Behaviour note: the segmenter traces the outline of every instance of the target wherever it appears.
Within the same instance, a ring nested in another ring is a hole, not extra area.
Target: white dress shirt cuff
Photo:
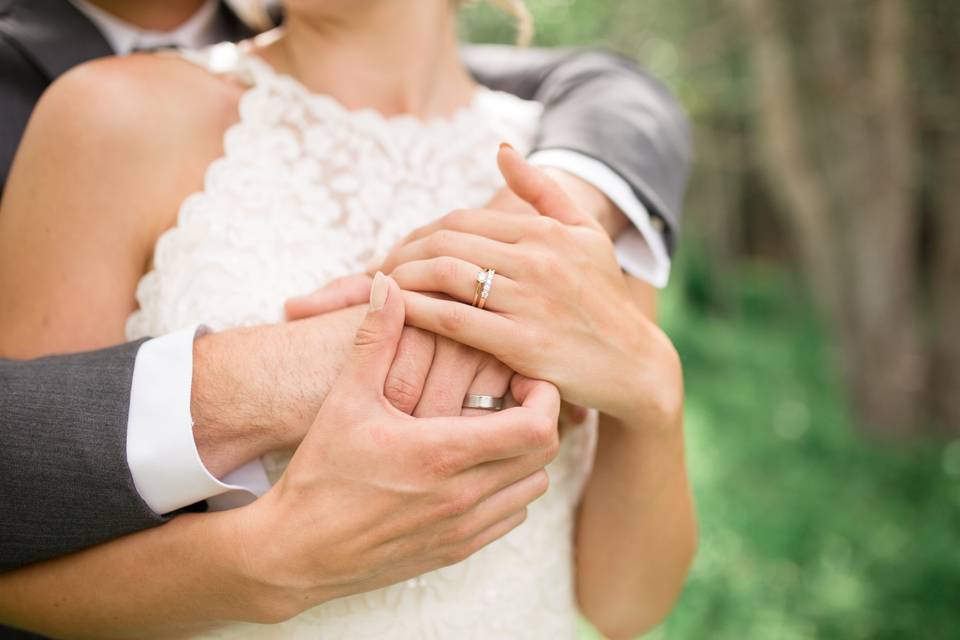
[[[204,465],[196,447],[190,410],[193,367],[193,343],[198,334],[206,330],[196,325],[165,336],[147,341],[139,349],[135,360],[128,418],[126,451],[128,465],[137,491],[148,506],[157,514],[165,514],[206,499],[212,510],[234,507],[249,503],[268,489],[270,485],[261,461],[255,460],[219,479],[213,476]]]
[[[615,250],[621,266],[626,272],[659,288],[665,287],[669,278],[671,261],[662,232],[655,227],[659,220],[653,220],[647,210],[624,179],[602,162],[578,152],[566,149],[549,149],[534,152],[528,159],[532,164],[560,169],[578,177],[601,191],[619,208],[632,224],[615,239]]]

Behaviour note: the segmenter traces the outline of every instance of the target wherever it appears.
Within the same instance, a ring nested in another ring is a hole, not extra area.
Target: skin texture
[[[381,275],[374,284],[369,311],[356,332],[346,365],[281,480],[264,497],[246,507],[220,513],[180,516],[170,524],[60,559],[0,575],[0,620],[56,637],[129,638],[133,628],[137,637],[179,637],[230,621],[276,623],[330,599],[375,589],[461,560],[524,522],[527,504],[547,490],[547,476],[542,467],[556,455],[559,446],[556,425],[560,396],[552,385],[515,376],[510,387],[521,406],[480,417],[415,419],[395,409],[383,394],[384,383],[395,356],[404,320],[403,298],[395,282]],[[148,565],[151,579],[142,579]]]
[[[669,612],[682,587],[696,544],[695,520],[685,465],[682,420],[682,378],[678,357],[669,341],[647,315],[651,310],[648,287],[622,277],[604,228],[545,173],[530,166],[511,148],[502,148],[497,160],[512,192],[539,213],[539,217],[486,210],[455,212],[412,233],[390,254],[383,265],[405,290],[407,322],[490,352],[516,371],[555,383],[566,400],[601,410],[597,458],[580,507],[577,531],[577,587],[580,609],[610,638],[630,638],[653,627]],[[350,278],[294,304],[299,311],[307,310],[310,301],[347,300],[362,293],[364,278]],[[470,307],[480,259],[499,270],[484,311]]]
[[[387,259],[384,266],[406,290],[407,322],[491,353],[519,373],[555,383],[566,400],[598,409],[602,413],[597,458],[580,507],[577,530],[577,593],[582,612],[610,638],[630,638],[655,626],[668,613],[680,592],[696,547],[696,526],[684,459],[682,418],[683,388],[679,359],[670,342],[635,302],[636,292],[621,275],[610,242],[599,223],[583,211],[551,178],[534,168],[510,147],[503,147],[497,160],[511,190],[541,213],[539,218],[506,215],[495,212],[456,212],[411,234]],[[476,274],[481,260],[499,267],[485,311],[470,307],[470,274]],[[443,292],[451,301],[415,291]]]
[[[222,153],[222,132],[237,119],[236,105],[243,88],[175,59],[134,56],[85,65],[63,76],[40,102],[14,163],[0,213],[0,355],[19,357],[93,349],[122,341],[124,320],[133,308],[135,283],[148,267],[156,237],[173,224],[179,203],[201,187],[205,168]],[[509,320],[539,347],[567,332],[589,360],[586,370],[593,376],[604,370],[597,353],[616,355],[616,345],[589,341],[622,330],[622,352],[635,355],[612,360],[618,384],[627,385],[619,401],[547,359],[537,359],[528,346],[507,352],[477,339],[470,306],[413,292],[403,294],[409,323],[425,326],[424,310],[439,311],[444,323],[431,329],[447,338],[494,354],[486,357],[442,346],[434,337],[433,352],[478,359],[477,371],[497,371],[489,359],[555,382],[571,400],[609,412],[603,420],[597,463],[581,506],[577,532],[577,584],[579,604],[587,616],[611,637],[630,635],[653,625],[666,613],[682,582],[694,545],[694,529],[682,452],[682,384],[676,354],[655,327],[632,309],[651,308],[650,288],[616,283],[599,228],[561,218],[565,212],[585,210],[615,227],[618,217],[585,206],[543,211],[534,189],[512,186],[553,223],[548,233],[589,235],[590,257],[568,243],[563,258],[579,260],[574,277],[590,278],[600,263],[607,310],[616,309],[637,322],[623,323],[608,317],[602,332],[584,329],[604,315],[560,313],[569,291],[590,292],[593,281],[563,282],[576,288],[559,290],[542,277],[561,260],[546,237],[529,237],[543,262],[531,271],[503,272],[557,312],[557,334],[545,330],[553,324],[523,310],[491,310],[482,318]],[[338,581],[334,574],[297,580],[269,573],[276,561],[259,562],[233,552],[237,538],[260,540],[257,523],[283,524],[268,518],[207,514],[177,518],[171,525],[1,577],[0,600],[18,608],[3,611],[6,620],[45,625],[51,635],[126,636],[131,625],[161,635],[180,625],[213,624],[233,619],[277,620],[290,612],[270,596],[288,605],[291,593],[304,593],[303,605]],[[281,71],[296,75],[312,90],[334,94],[348,105],[427,116],[446,113],[469,100],[470,83],[457,61],[448,2],[416,2],[416,14],[380,0],[339,2],[291,2],[288,6],[288,35],[262,52]],[[429,406],[414,391],[428,388],[430,369],[415,361],[397,369],[396,381],[384,386],[420,416],[449,406],[455,392]],[[306,431],[308,409],[276,423],[297,425],[284,439]],[[430,351],[423,333],[405,332],[421,345],[408,352]],[[206,420],[216,450],[217,409]],[[506,389],[507,372],[500,369],[490,382]],[[347,510],[337,523],[367,516]],[[580,186],[580,195],[596,203],[597,195]],[[215,390],[205,402],[224,407]],[[441,256],[411,255],[405,264]],[[131,162],[131,148],[150,162]],[[90,576],[97,577],[97,594],[89,593]],[[324,331],[329,320],[318,318],[316,332]],[[146,565],[151,566],[151,581],[141,580]],[[549,225],[533,217],[544,235]],[[499,194],[503,201],[517,203],[513,195]],[[489,241],[480,231],[464,235]],[[455,501],[461,508],[474,494]],[[213,463],[229,467],[236,458]],[[107,110],[101,96],[112,96]],[[360,78],[351,69],[368,70]],[[470,254],[452,256],[470,262]]]

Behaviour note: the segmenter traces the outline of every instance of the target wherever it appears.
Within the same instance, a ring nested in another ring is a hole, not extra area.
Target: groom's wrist
[[[278,415],[267,416],[264,409],[268,402],[262,397],[269,385],[263,378],[263,352],[268,346],[267,327],[246,329],[239,329],[201,336],[194,341],[194,360],[191,396],[191,412],[195,442],[202,461],[211,474],[220,477],[271,450],[282,448],[285,444],[283,429]]]
[[[362,305],[294,322],[249,328],[240,328],[200,337],[194,342],[194,366],[191,405],[195,439],[201,458],[210,472],[216,475],[228,472],[270,451],[296,447],[310,426],[347,356],[364,309]]]

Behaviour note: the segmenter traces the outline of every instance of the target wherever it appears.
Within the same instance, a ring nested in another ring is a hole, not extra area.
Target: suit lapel
[[[92,59],[112,55],[114,53],[100,31],[81,13],[65,0],[7,0],[5,10],[0,9],[0,29],[18,44],[23,51],[51,82],[72,67]]]
[[[248,27],[236,14],[227,3],[221,0],[218,12],[217,21],[217,41],[230,41],[235,42],[255,36],[256,32]]]
[[[12,39],[27,57],[46,75],[48,81],[52,82],[70,68],[92,59],[114,55],[109,43],[91,21],[66,0],[0,0],[0,32]],[[251,37],[256,34],[221,0],[217,16],[218,40],[236,41]]]

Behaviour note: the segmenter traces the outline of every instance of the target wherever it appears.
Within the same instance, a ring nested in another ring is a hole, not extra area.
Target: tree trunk
[[[905,63],[909,18],[905,0],[879,0],[871,5],[872,41],[862,56],[864,66],[841,60],[833,65],[815,66],[816,85],[837,88],[817,104],[818,115],[827,124],[819,130],[804,119],[801,80],[791,61],[790,41],[773,0],[739,0],[750,39],[750,57],[755,73],[759,134],[755,136],[765,162],[764,170],[782,204],[802,257],[803,266],[815,296],[838,340],[845,377],[865,426],[887,435],[904,435],[919,429],[926,367],[918,327],[915,254],[917,222],[912,213],[913,158],[911,152],[914,136]],[[814,48],[824,45],[850,55],[850,34],[837,33],[849,22],[836,15],[819,16],[814,34],[827,42],[809,44]],[[829,167],[817,163],[817,151],[829,159]]]
[[[953,128],[943,131],[938,162],[933,244],[934,256],[931,281],[933,332],[931,386],[935,417],[939,425],[954,435],[960,435],[960,198],[957,193],[957,187],[960,183],[960,131],[954,123]]]
[[[872,41],[869,50],[868,111],[856,175],[849,187],[856,197],[849,199],[850,232],[847,247],[854,286],[850,293],[855,321],[852,376],[856,402],[868,425],[896,435],[914,433],[923,426],[926,361],[918,325],[917,266],[918,218],[914,213],[915,131],[909,106],[912,95],[907,80],[909,14],[905,0],[877,0],[873,5]]]

